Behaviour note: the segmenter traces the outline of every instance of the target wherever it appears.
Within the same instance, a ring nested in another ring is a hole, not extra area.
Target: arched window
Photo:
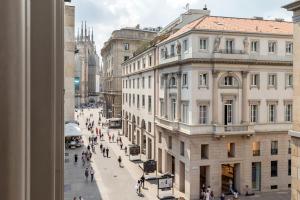
[[[175,87],[176,85],[176,79],[173,75],[173,77],[171,77],[170,82],[170,87]]]
[[[222,82],[222,85],[225,86],[238,86],[238,81],[235,77],[231,75],[226,75],[228,76],[225,76]]]

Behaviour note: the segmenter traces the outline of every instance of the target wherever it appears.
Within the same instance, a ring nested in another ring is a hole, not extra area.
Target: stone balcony
[[[255,134],[254,126],[253,125],[245,124],[240,124],[236,125],[213,125],[213,132],[216,137],[220,136],[237,135],[243,135],[250,136],[254,134]]]

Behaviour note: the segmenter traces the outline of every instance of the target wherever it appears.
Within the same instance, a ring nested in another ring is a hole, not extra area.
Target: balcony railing
[[[241,125],[213,125],[213,132],[217,135],[241,135],[239,134],[246,135],[251,135],[255,133],[254,128],[253,130],[253,125],[243,124]]]
[[[245,54],[245,51],[243,50],[229,49],[221,49],[216,53],[227,54]]]

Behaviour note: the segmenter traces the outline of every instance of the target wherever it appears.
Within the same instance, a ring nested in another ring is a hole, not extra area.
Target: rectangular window
[[[140,82],[139,78],[137,78],[137,87],[139,90],[139,82]]]
[[[230,158],[235,157],[235,143],[228,143],[227,146],[228,157]]]
[[[176,119],[176,99],[171,99],[171,110],[172,114],[171,112],[172,120],[174,120]]]
[[[151,76],[148,76],[148,87],[150,90],[151,86]]]
[[[269,41],[268,46],[268,52],[271,53],[276,53],[276,42],[272,41]]]
[[[202,87],[209,85],[208,84],[208,74],[206,73],[201,73],[199,76],[199,86]]]
[[[271,190],[276,189],[278,189],[278,185],[271,185]]]
[[[269,74],[268,77],[268,86],[275,87],[276,87],[277,83],[276,85],[277,79],[277,78],[276,74]]]
[[[257,123],[258,121],[258,106],[257,104],[254,104],[250,105],[250,122],[253,123]]]
[[[258,43],[259,45],[258,41],[252,41],[251,44],[251,52],[255,53],[258,52]]]
[[[158,137],[158,143],[162,143],[162,134],[163,133],[159,132]]]
[[[200,105],[199,108],[199,123],[202,124],[207,124],[208,122],[208,112],[207,105]]]
[[[187,86],[188,84],[188,77],[186,73],[182,75],[182,86]]]
[[[172,136],[169,136],[168,139],[168,148],[171,149],[172,149]]]
[[[208,159],[209,157],[209,145],[207,144],[201,144],[201,159],[203,160],[204,159]]]
[[[183,48],[185,52],[188,51],[188,47],[189,49],[188,44],[188,40],[186,38],[183,42]]]
[[[144,90],[145,86],[145,79],[146,78],[142,77],[142,87]]]
[[[234,45],[234,41],[231,39],[227,40],[226,41],[226,50],[225,48],[226,52],[226,53],[231,54],[233,53]]]
[[[293,85],[293,75],[291,74],[287,74],[286,77],[286,87],[292,87]]]
[[[148,96],[148,112],[151,112],[152,108],[151,96]]]
[[[124,61],[127,61],[129,58],[129,56],[124,56]],[[130,71],[131,71],[131,70],[130,69]]]
[[[140,95],[137,95],[137,108],[141,107],[140,106],[140,97],[139,99]]]
[[[126,104],[128,101],[128,94],[126,92]]]
[[[288,162],[288,176],[291,176],[291,159],[289,159]]]
[[[133,90],[135,87],[135,79],[133,79]]]
[[[185,146],[183,141],[180,141],[180,155],[183,156],[184,156],[184,150]]]
[[[278,161],[271,161],[271,177],[277,177],[278,173],[277,169],[278,165],[277,167],[278,164]]]
[[[161,98],[160,103],[160,116],[162,116],[163,117],[165,113],[164,112],[164,102]]]
[[[136,66],[134,62],[133,64],[133,71],[137,70],[136,69]]]
[[[132,95],[133,99],[133,105],[135,105],[135,94]]]
[[[148,122],[148,132],[151,133],[151,122]]]
[[[251,74],[251,86],[258,87],[259,85],[259,74]]]
[[[172,43],[171,48],[170,55],[171,57],[175,56],[175,45],[173,44]]]
[[[145,95],[142,95],[142,107],[145,107]]]
[[[276,122],[276,105],[274,104],[269,104],[268,107],[268,115],[269,113],[268,119],[269,123],[273,123]]]
[[[142,58],[142,63],[144,69],[146,67],[146,63],[145,58]]]
[[[278,155],[278,141],[271,141],[271,155]]]
[[[131,106],[131,94],[129,94],[129,106]]]
[[[148,58],[149,66],[152,66],[152,56],[150,54]]]
[[[293,43],[291,42],[286,42],[286,53],[288,54],[292,54],[293,52]]]
[[[253,156],[260,156],[260,142],[253,142],[252,145]]]
[[[184,123],[188,123],[188,103],[183,103],[182,106],[182,122]]]
[[[288,122],[292,122],[292,104],[286,104],[285,107],[285,121]]]
[[[124,50],[129,50],[129,43],[124,43]]]
[[[288,143],[288,154],[291,154],[291,140],[289,140]]]
[[[200,38],[200,50],[207,50],[208,46],[208,39],[206,38]]]

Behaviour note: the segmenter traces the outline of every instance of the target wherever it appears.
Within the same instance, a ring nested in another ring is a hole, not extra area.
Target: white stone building
[[[228,193],[231,181],[234,190],[242,193],[246,193],[246,187],[257,192],[261,191],[280,190],[289,188],[291,183],[290,140],[287,131],[291,128],[292,114],[293,81],[292,70],[293,37],[293,27],[291,23],[280,20],[264,20],[260,18],[250,19],[222,17],[215,17],[207,15],[184,26],[165,40],[153,47],[156,57],[155,66],[143,71],[135,71],[132,63],[124,63],[123,73],[128,75],[123,77],[123,83],[126,87],[126,81],[153,75],[155,84],[150,91],[142,88],[133,88],[133,83],[128,83],[128,88],[123,90],[123,109],[124,119],[129,121],[129,125],[124,127],[129,134],[134,130],[139,130],[135,125],[141,122],[136,121],[137,116],[147,121],[152,120],[153,115],[155,120],[154,133],[155,158],[158,162],[158,170],[163,173],[170,172],[175,175],[175,185],[184,195],[188,199],[199,199],[200,189],[203,184],[210,185],[215,194]],[[151,92],[154,98],[154,114],[148,117],[144,111],[138,110],[133,105],[129,105],[137,95]],[[130,60],[139,59],[138,55]]]

